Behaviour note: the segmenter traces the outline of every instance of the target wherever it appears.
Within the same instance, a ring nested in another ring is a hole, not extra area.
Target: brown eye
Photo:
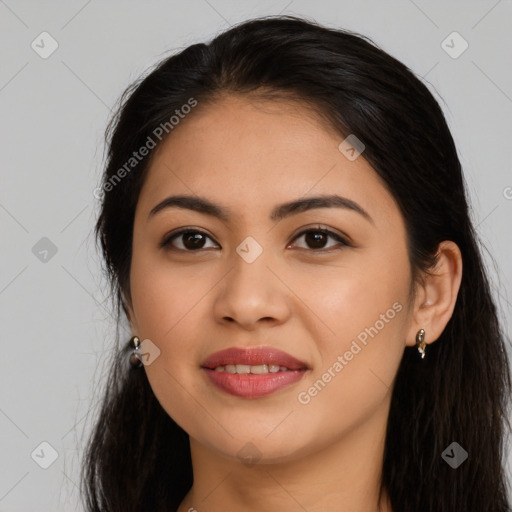
[[[199,249],[205,248],[205,243],[207,239],[211,239],[210,237],[201,231],[189,229],[183,230],[166,237],[164,239],[160,244],[161,247],[169,247],[173,249],[181,250],[189,252],[193,252]],[[180,244],[174,244],[175,240],[181,242]]]
[[[324,250],[332,248],[334,246],[325,247],[325,245],[328,241],[329,238],[335,239],[338,243],[338,245],[345,246],[351,245],[339,235],[329,230],[323,229],[309,229],[297,235],[294,240],[304,237],[304,240],[307,245],[306,249],[309,248],[315,250]]]

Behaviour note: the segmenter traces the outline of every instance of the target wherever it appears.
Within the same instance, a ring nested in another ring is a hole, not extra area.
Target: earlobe
[[[436,264],[429,272],[424,274],[422,283],[418,285],[414,307],[413,320],[407,337],[406,344],[412,346],[416,344],[416,337],[419,330],[425,329],[424,341],[428,344],[434,342],[439,338],[453,314],[462,278],[462,258],[459,247],[453,241],[442,241],[438,247]]]

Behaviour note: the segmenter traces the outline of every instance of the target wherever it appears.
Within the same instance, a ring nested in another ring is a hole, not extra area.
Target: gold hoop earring
[[[425,333],[424,329],[420,329],[417,334],[416,337],[416,345],[420,354],[422,359],[425,357],[426,342],[424,341]]]

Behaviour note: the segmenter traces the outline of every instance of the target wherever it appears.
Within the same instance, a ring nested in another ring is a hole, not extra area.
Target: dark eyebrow
[[[303,212],[311,209],[336,207],[351,210],[359,214],[374,225],[374,222],[371,216],[357,203],[347,198],[337,195],[327,195],[294,200],[277,206],[271,211],[270,218],[273,221],[279,221],[291,215]],[[175,207],[194,211],[218,218],[225,222],[229,222],[231,215],[228,209],[212,202],[210,200],[196,196],[182,195],[175,195],[168,197],[153,207],[149,214],[149,218],[161,211],[167,208]]]

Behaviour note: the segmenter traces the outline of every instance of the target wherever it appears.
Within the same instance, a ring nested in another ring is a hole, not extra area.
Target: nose
[[[267,260],[263,256],[264,252],[256,261],[249,263],[239,256],[235,255],[232,267],[219,286],[214,305],[214,314],[217,322],[227,324],[237,324],[244,329],[250,331],[258,329],[260,325],[272,326],[282,324],[290,317],[290,307],[289,290],[279,277],[277,271],[269,266]]]

